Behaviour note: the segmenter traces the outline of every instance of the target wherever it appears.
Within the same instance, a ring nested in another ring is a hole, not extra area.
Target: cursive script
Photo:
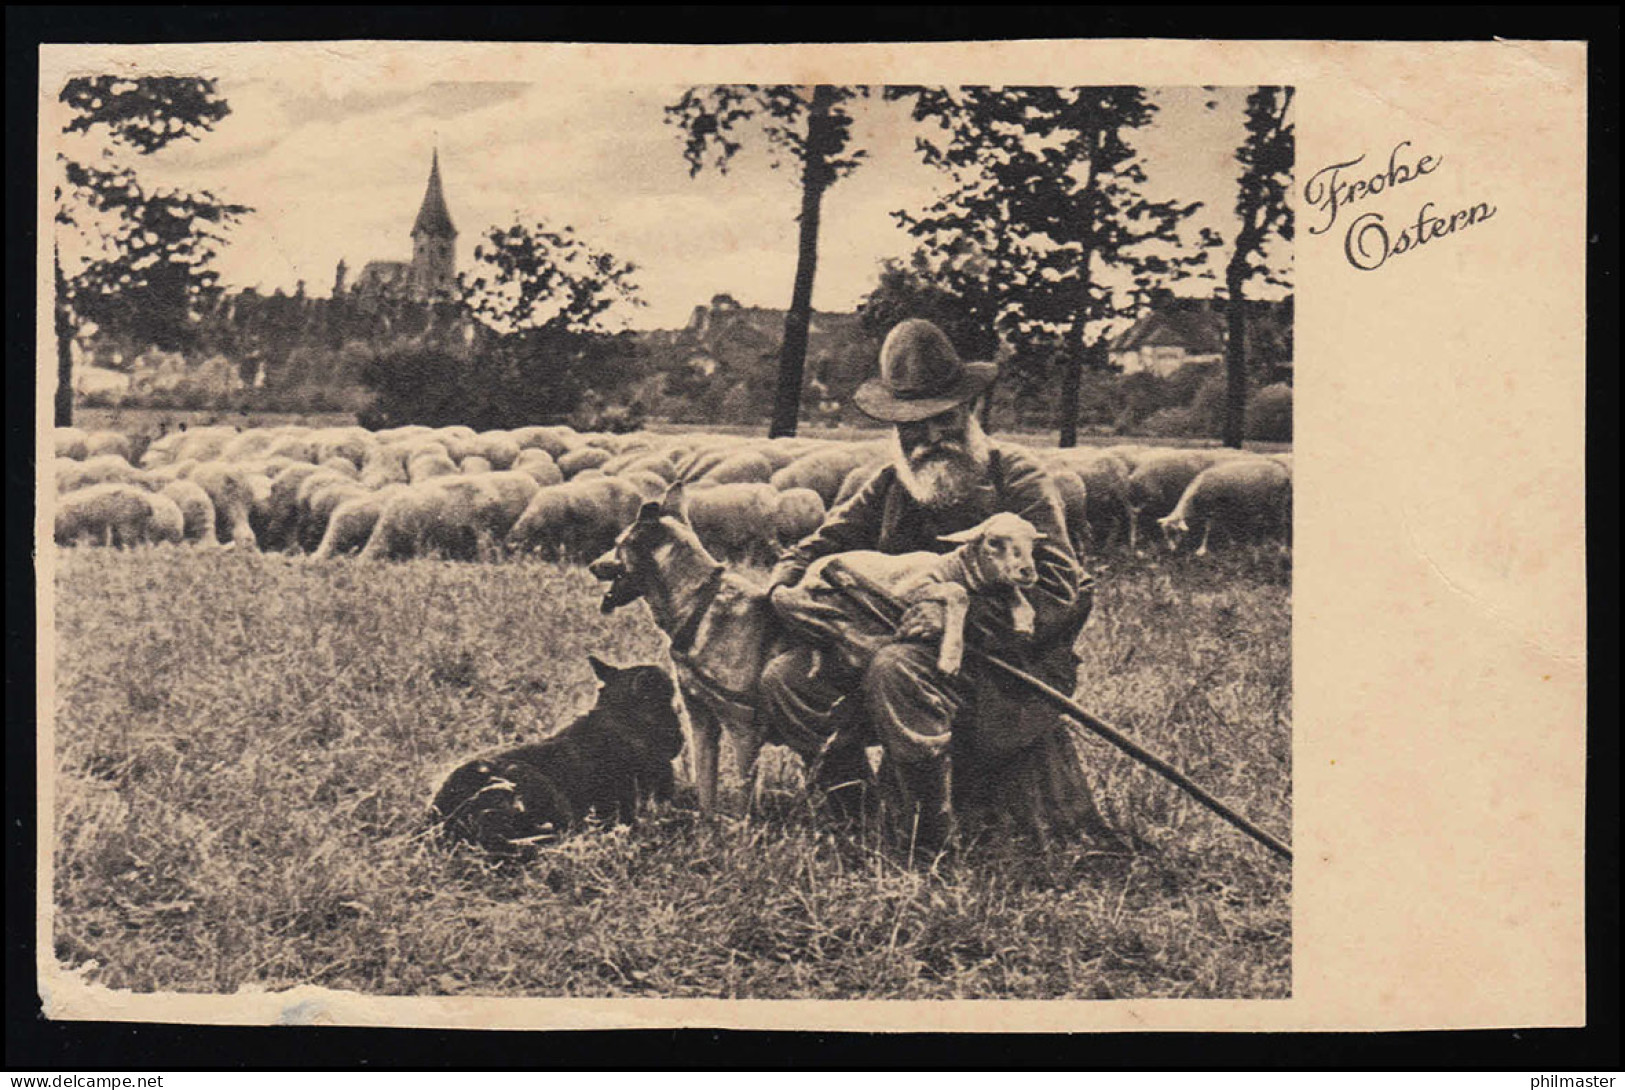
[[[1365,210],[1355,216],[1346,228],[1343,248],[1345,259],[1355,268],[1369,272],[1383,267],[1391,258],[1407,254],[1429,243],[1493,218],[1497,211],[1494,205],[1481,201],[1453,212],[1435,211],[1435,201],[1425,201],[1412,222],[1395,216],[1391,222],[1381,210]],[[1331,164],[1315,172],[1306,182],[1302,193],[1307,204],[1325,215],[1323,222],[1309,228],[1310,235],[1324,234],[1339,222],[1339,210],[1434,173],[1445,160],[1436,154],[1402,155],[1412,144],[1407,140],[1395,145],[1388,158],[1387,169],[1369,175],[1358,169],[1365,156]]]
[[[1336,223],[1339,208],[1406,183],[1431,173],[1443,162],[1443,156],[1421,155],[1412,166],[1400,162],[1400,152],[1412,144],[1407,140],[1399,143],[1390,153],[1387,169],[1368,176],[1350,176],[1344,173],[1359,165],[1366,158],[1363,154],[1355,159],[1326,166],[1309,178],[1304,188],[1304,197],[1311,206],[1326,214],[1325,222],[1318,227],[1309,227],[1309,234],[1323,234]]]
[[[1367,271],[1378,269],[1392,256],[1402,255],[1433,240],[1447,236],[1464,227],[1488,220],[1495,214],[1495,207],[1481,201],[1470,209],[1451,213],[1448,219],[1432,213],[1433,202],[1425,202],[1418,214],[1415,223],[1406,225],[1395,234],[1391,234],[1381,214],[1376,212],[1366,212],[1351,223],[1345,238],[1345,255],[1350,264]]]

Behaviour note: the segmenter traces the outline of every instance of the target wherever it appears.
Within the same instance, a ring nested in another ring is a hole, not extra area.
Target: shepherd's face
[[[921,421],[897,424],[897,438],[911,468],[919,469],[933,460],[958,458],[964,458],[968,452],[968,433],[973,417],[968,406],[958,406],[938,415]]]
[[[971,406],[966,404],[921,421],[896,425],[894,457],[900,480],[916,501],[927,507],[950,507],[964,501],[984,482],[989,458],[989,445]]]

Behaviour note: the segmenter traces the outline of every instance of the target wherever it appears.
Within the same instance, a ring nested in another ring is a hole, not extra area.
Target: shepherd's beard
[[[977,420],[973,416],[968,423],[964,444],[905,453],[895,432],[892,437],[893,461],[899,481],[914,500],[927,509],[940,510],[957,506],[971,499],[978,490],[986,484],[990,453],[988,441]]]

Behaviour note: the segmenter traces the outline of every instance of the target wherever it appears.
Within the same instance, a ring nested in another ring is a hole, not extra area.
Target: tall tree
[[[231,112],[213,79],[186,76],[134,77],[102,75],[69,79],[58,96],[67,113],[63,134],[84,137],[91,145],[79,159],[59,152],[60,175],[56,189],[58,239],[54,254],[58,386],[55,402],[55,423],[66,427],[72,420],[72,340],[84,321],[128,333],[168,349],[183,344],[197,304],[217,291],[218,275],[209,268],[227,229],[252,210],[206,193],[146,187],[123,155],[149,156],[182,139],[197,140]],[[62,245],[64,230],[73,247],[65,267]]]
[[[1147,199],[1140,190],[1146,178],[1131,133],[1149,123],[1157,108],[1143,88],[1133,87],[888,88],[889,97],[912,97],[914,119],[936,124],[916,141],[925,161],[949,175],[951,190],[924,211],[896,213],[899,219],[922,243],[930,262],[957,284],[958,294],[995,300],[998,334],[1015,350],[1012,363],[1028,386],[1049,381],[1057,360],[1063,370],[1058,424],[1062,446],[1075,445],[1082,367],[1104,365],[1103,351],[1112,320],[1128,318],[1153,287],[1183,276],[1207,258],[1204,250],[1179,252],[1178,226],[1201,205]]]
[[[795,436],[805,367],[822,200],[828,188],[855,168],[867,153],[849,147],[852,118],[847,108],[854,99],[868,96],[868,88],[821,85],[808,88],[788,85],[730,85],[689,88],[666,112],[668,123],[678,126],[685,135],[684,154],[694,177],[709,163],[722,173],[743,145],[742,130],[754,126],[767,141],[775,169],[787,161],[799,164],[801,187],[798,258],[791,302],[786,317],[770,437]]]
[[[1257,277],[1274,286],[1289,287],[1291,282],[1265,258],[1267,246],[1272,237],[1291,242],[1293,235],[1293,213],[1286,199],[1295,158],[1294,127],[1288,117],[1294,91],[1290,87],[1262,86],[1248,94],[1245,111],[1246,136],[1234,156],[1242,168],[1236,209],[1240,222],[1226,272],[1227,310],[1226,366],[1227,375],[1225,412],[1221,435],[1225,446],[1240,448],[1244,438],[1247,391],[1247,321],[1245,289]]]

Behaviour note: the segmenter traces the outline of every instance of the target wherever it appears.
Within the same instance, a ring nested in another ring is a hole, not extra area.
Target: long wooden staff
[[[1210,810],[1287,861],[1292,861],[1292,850],[1280,840],[1252,823],[1215,797],[1166,760],[1135,742],[1122,732],[1088,711],[1069,697],[1033,675],[984,650],[967,646],[968,652],[997,671],[1025,685],[1048,703],[1076,722],[1182,789]],[[902,607],[886,590],[847,566],[836,563],[826,568],[826,579],[888,628],[895,628]],[[896,611],[897,616],[889,616],[875,604],[876,599]]]

